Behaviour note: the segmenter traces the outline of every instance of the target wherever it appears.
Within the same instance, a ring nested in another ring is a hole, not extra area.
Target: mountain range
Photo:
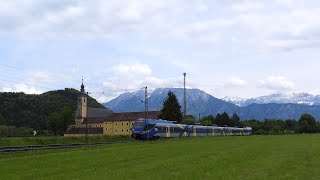
[[[292,96],[288,95],[284,99],[285,95],[276,94],[268,96],[263,96],[258,98],[250,99],[232,98],[224,99],[224,100],[216,98],[209,94],[199,89],[187,89],[187,113],[198,117],[199,112],[201,116],[211,115],[215,115],[218,113],[227,112],[230,116],[234,113],[238,114],[242,120],[253,119],[261,120],[268,119],[299,119],[302,114],[307,113],[313,115],[315,118],[320,120],[320,106],[318,105],[320,101],[316,101],[318,97],[305,93],[296,94]],[[106,107],[115,112],[125,112],[144,111],[144,102],[143,104],[144,91],[140,90],[132,93],[125,93],[110,101],[103,104]],[[180,105],[183,105],[183,98],[184,92],[182,88],[159,88],[149,94],[148,97],[149,110],[159,110],[162,108],[163,102],[166,99],[168,91],[172,91],[177,97]],[[183,112],[183,107],[181,109]]]
[[[236,97],[229,97],[221,98],[225,101],[235,104],[239,106],[247,106],[253,104],[266,104],[271,103],[282,104],[291,103],[295,104],[314,105],[320,105],[320,95],[316,95],[316,96],[306,93],[275,93],[277,94],[273,94],[265,96],[261,96],[256,98],[252,98],[248,99]]]

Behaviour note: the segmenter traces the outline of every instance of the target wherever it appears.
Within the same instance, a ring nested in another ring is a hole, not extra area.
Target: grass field
[[[104,142],[125,141],[133,141],[133,139],[129,136],[88,136],[88,141],[86,141],[86,137],[66,137],[50,136],[48,137],[28,137],[8,138],[0,138],[0,147],[3,146],[17,146],[38,145],[59,144],[65,144],[84,143]]]
[[[320,135],[291,135],[289,136],[261,136],[239,137],[221,137],[182,139],[176,139],[160,141],[146,142],[132,142],[124,144],[117,144],[100,147],[58,150],[52,150],[7,154],[0,154],[0,179],[117,179],[236,179],[320,179]]]

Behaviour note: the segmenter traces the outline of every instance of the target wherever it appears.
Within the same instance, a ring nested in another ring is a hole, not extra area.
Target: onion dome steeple
[[[83,79],[82,79],[81,92],[84,93],[85,91],[84,87],[85,87],[83,83]]]

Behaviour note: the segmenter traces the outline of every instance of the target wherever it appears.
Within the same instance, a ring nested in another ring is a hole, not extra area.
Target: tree
[[[212,123],[218,126],[222,126],[221,115],[219,112],[216,116],[216,117],[213,122],[215,123]]]
[[[297,127],[297,123],[298,124],[296,120],[286,120],[285,122],[288,130],[295,131]]]
[[[316,121],[314,117],[312,115],[308,114],[303,114],[300,118],[298,122],[299,126],[299,132],[302,133],[314,133],[318,131]]]
[[[187,115],[185,119],[180,123],[190,125],[195,125],[196,124],[196,120],[194,116],[190,115]]]
[[[200,124],[204,126],[212,126],[214,123],[214,117],[211,115],[207,116],[206,116],[201,119]]]
[[[74,111],[72,110],[73,109],[67,106],[65,106],[62,113],[62,120],[63,118],[62,126],[61,128],[63,132],[66,132],[68,127],[70,127],[68,126],[75,123],[74,118]]]
[[[235,113],[234,112],[231,119],[231,123],[230,123],[232,127],[239,126],[241,126],[240,119],[240,117]]]
[[[0,128],[0,138],[3,137],[8,137],[8,127],[3,125],[1,125]]]
[[[59,113],[56,112],[52,114],[47,118],[48,126],[49,130],[50,130],[55,134],[53,135],[57,135],[58,132],[60,128],[59,125],[60,127],[62,117],[61,116]]]
[[[175,121],[178,123],[180,123],[182,120],[183,119],[181,111],[181,107],[178,101],[176,96],[173,92],[169,91],[166,99],[163,104],[163,108],[161,110],[159,117],[160,119],[164,119],[168,120]]]
[[[227,126],[231,126],[229,115],[225,112],[221,114],[221,122],[222,126],[227,125]]]

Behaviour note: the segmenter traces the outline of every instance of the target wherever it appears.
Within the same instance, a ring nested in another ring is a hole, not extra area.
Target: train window
[[[153,128],[156,124],[148,124],[145,128],[145,130],[149,130]]]

